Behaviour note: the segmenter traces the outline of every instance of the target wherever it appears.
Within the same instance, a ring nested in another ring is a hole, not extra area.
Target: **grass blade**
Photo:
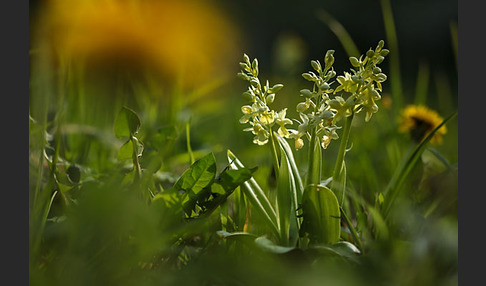
[[[296,199],[296,202],[301,202],[303,190],[304,188],[297,165],[295,161],[291,147],[285,139],[279,136],[277,136],[278,139],[282,150],[286,155],[289,163],[296,183],[297,189],[296,188],[297,191],[295,195]]]
[[[405,156],[403,161],[401,165],[397,169],[384,192],[385,196],[385,203],[384,207],[383,212],[385,219],[387,219],[392,206],[400,191],[402,186],[405,179],[411,171],[419,159],[427,144],[431,139],[437,130],[438,130],[452,118],[457,115],[457,111],[445,118],[433,131],[428,134],[424,140],[413,149],[411,151],[408,156]]]
[[[361,53],[354,42],[351,37],[341,23],[336,20],[330,14],[324,10],[319,10],[317,15],[319,19],[323,21],[331,30],[337,37],[343,46],[346,52],[349,57],[353,56],[355,57],[359,57]]]
[[[395,25],[390,0],[381,0],[385,30],[390,52],[390,77],[391,91],[394,109],[395,113],[397,113],[398,109],[402,106],[403,102],[402,86],[401,77],[399,58],[399,48],[397,37]]]
[[[309,235],[310,244],[332,244],[338,241],[340,237],[340,217],[341,213],[337,198],[333,192],[326,186],[312,184],[307,186],[304,193],[302,205],[303,211],[303,232]]]
[[[260,213],[266,220],[268,224],[277,236],[278,237],[280,232],[278,226],[277,215],[275,210],[268,199],[263,191],[254,178],[252,177],[247,181],[240,187],[243,192],[258,213]],[[244,168],[244,166],[232,152],[229,149],[227,152],[227,156],[230,163],[230,167],[234,169]]]
[[[426,62],[421,62],[419,65],[416,85],[415,98],[414,103],[417,105],[426,105],[429,84],[430,72],[430,68],[428,63]]]
[[[289,238],[290,222],[292,218],[292,209],[291,194],[295,192],[295,185],[288,161],[286,156],[283,151],[281,153],[280,166],[278,170],[277,183],[277,196],[278,218],[280,233],[280,244],[287,246],[289,242]],[[295,212],[293,216],[295,219]]]

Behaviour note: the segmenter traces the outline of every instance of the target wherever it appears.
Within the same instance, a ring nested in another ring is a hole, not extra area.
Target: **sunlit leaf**
[[[308,234],[311,244],[317,243],[332,244],[338,241],[340,236],[340,225],[341,217],[339,205],[336,197],[330,189],[326,187],[318,185],[309,185],[304,192],[302,204],[303,214],[303,220],[302,227],[304,233]]]
[[[215,158],[213,153],[210,153],[205,156],[194,162],[189,169],[186,170],[179,179],[174,186],[175,189],[180,190],[187,192],[192,191],[195,195],[200,191],[207,186],[211,184],[215,177],[216,173],[216,165]]]
[[[132,140],[127,140],[120,148],[118,154],[118,160],[122,161],[123,160],[130,159],[132,158],[133,150],[133,144]]]
[[[115,120],[114,130],[115,132],[115,137],[120,138],[129,137],[137,133],[140,127],[141,123],[139,116],[132,110],[126,107],[122,107],[121,111],[118,114]]]

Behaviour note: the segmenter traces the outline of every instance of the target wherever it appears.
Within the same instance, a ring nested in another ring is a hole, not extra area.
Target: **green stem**
[[[195,161],[194,152],[193,154],[192,148],[190,142],[190,122],[189,120],[186,124],[186,139],[187,148],[190,160],[190,165],[192,165]]]
[[[306,180],[306,185],[314,184],[319,186],[321,178],[321,148],[319,140],[317,136],[317,128],[314,128],[311,132],[309,151],[308,172]]]
[[[347,117],[345,123],[338,154],[333,172],[331,189],[335,194],[338,200],[340,206],[342,207],[344,198],[345,182],[340,184],[344,161],[347,145],[350,133],[351,125],[354,116],[354,112],[351,115]]]
[[[142,173],[140,164],[138,156],[138,140],[133,136],[131,136],[131,139],[133,148],[133,152],[132,156],[133,164],[136,170],[135,179],[135,181],[138,181],[141,177]]]
[[[279,165],[278,155],[275,142],[276,138],[275,134],[270,129],[270,132],[271,150],[272,155],[274,170],[276,176],[278,176],[278,172],[280,164]]]

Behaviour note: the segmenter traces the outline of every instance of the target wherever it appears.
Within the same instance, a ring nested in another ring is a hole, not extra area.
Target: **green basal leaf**
[[[302,203],[303,217],[302,229],[303,233],[308,235],[311,244],[332,244],[338,241],[340,237],[340,209],[337,198],[329,188],[319,185],[308,185],[304,191],[303,199]]]
[[[266,237],[259,237],[255,239],[255,241],[256,245],[266,251],[277,254],[282,254],[287,253],[295,249],[295,247],[288,247],[277,245]]]
[[[132,110],[126,107],[122,107],[121,111],[118,114],[115,120],[114,129],[116,138],[122,138],[129,137],[135,135],[138,131],[140,127],[141,123],[139,116]]]
[[[223,231],[219,230],[221,231],[217,231],[218,236],[224,239],[232,239],[249,238],[253,240],[258,237],[254,234],[245,232],[231,232]]]
[[[345,258],[357,262],[357,256],[361,254],[358,248],[354,245],[346,241],[340,241],[330,245],[315,245],[310,247],[310,249],[317,251],[322,255],[331,255],[340,257]]]

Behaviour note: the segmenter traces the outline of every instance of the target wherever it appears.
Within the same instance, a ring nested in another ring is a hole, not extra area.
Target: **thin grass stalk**
[[[253,177],[252,177],[247,181],[240,187],[243,192],[257,212],[259,212],[267,222],[269,226],[278,238],[280,232],[278,227],[277,214],[274,208],[261,188]],[[237,169],[240,168],[244,168],[244,166],[232,152],[228,149],[227,153],[231,168]]]
[[[350,116],[346,117],[346,121],[344,127],[340,145],[336,161],[333,171],[332,180],[331,190],[335,193],[338,200],[340,206],[342,207],[344,198],[345,188],[345,177],[343,182],[341,184],[341,176],[343,175],[344,161],[346,150],[351,128],[352,121],[354,116],[354,112]]]
[[[360,54],[359,50],[349,34],[342,24],[339,22],[326,11],[324,10],[319,10],[317,15],[319,19],[323,21],[331,30],[337,37],[341,43],[346,52],[349,57],[353,56],[355,57],[359,57],[361,53]]]
[[[363,254],[365,253],[362,242],[356,230],[351,221],[347,215],[345,211],[341,206],[340,208],[341,214],[345,221],[346,225],[348,225],[348,227],[354,240],[358,246],[358,247]]]
[[[190,119],[186,124],[185,128],[186,130],[186,142],[187,150],[189,157],[189,162],[191,166],[195,161],[194,152],[193,154],[192,148],[190,142]]]
[[[302,201],[302,196],[304,187],[297,167],[295,161],[292,151],[286,140],[279,136],[277,136],[279,141],[282,154],[285,154],[287,160],[290,166],[291,171],[290,174],[292,177],[291,183],[293,184],[291,197],[291,203],[294,211],[293,216],[298,208],[299,209],[300,204]],[[300,229],[302,221],[302,218],[298,218],[296,215],[295,220],[297,229]]]
[[[397,114],[403,103],[403,96],[400,67],[399,58],[399,48],[395,25],[390,0],[381,0],[381,4],[382,8],[384,23],[387,40],[389,46],[391,51],[390,56],[390,79],[391,91],[393,103],[393,108],[394,114]]]
[[[270,132],[270,139],[271,143],[270,147],[271,147],[272,160],[275,174],[277,177],[278,179],[280,163],[278,158],[278,154],[276,146],[277,145],[275,141],[276,141],[276,137],[277,136],[271,129]]]
[[[419,65],[418,70],[416,86],[414,103],[417,105],[426,105],[429,83],[430,73],[430,69],[428,63],[422,61]]]

